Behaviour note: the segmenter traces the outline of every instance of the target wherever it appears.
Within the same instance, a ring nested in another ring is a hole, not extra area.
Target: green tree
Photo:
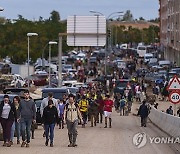
[[[124,15],[122,19],[122,21],[133,21],[133,16],[130,10],[127,10]]]
[[[60,16],[59,12],[58,12],[54,10],[50,13],[51,15],[50,20],[52,20],[52,22],[59,22],[60,20]]]

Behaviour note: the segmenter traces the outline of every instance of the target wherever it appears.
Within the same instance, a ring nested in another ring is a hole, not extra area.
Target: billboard
[[[78,16],[74,15],[76,16],[69,16],[67,20],[67,42],[68,46],[105,46],[106,42],[106,20],[105,16],[98,16],[100,15],[94,16]]]

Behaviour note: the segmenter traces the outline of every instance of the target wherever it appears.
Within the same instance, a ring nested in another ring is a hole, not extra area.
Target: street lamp
[[[51,79],[51,70],[50,66],[51,60],[51,45],[57,44],[57,42],[53,41],[49,41],[48,45],[49,43],[49,88],[51,85],[51,81],[50,83]]]
[[[0,11],[3,11],[5,9],[1,7],[0,6]]]
[[[29,62],[30,56],[29,58],[30,48],[30,44],[29,46],[30,42],[30,37],[33,36],[38,36],[38,34],[36,33],[27,33],[28,41],[28,90],[30,86],[30,81],[29,77],[30,75],[29,66]]]
[[[108,15],[108,17],[106,19],[107,30],[106,31],[106,37],[107,39],[105,49],[106,47],[105,52],[105,77],[107,74],[107,50],[109,49],[109,45],[110,39],[107,33],[109,32],[109,23],[108,22],[111,16],[115,14],[122,14],[123,12],[124,11],[120,11],[118,12],[114,12]],[[104,16],[104,14],[100,12],[92,10],[88,11],[91,13],[98,14],[102,16]]]

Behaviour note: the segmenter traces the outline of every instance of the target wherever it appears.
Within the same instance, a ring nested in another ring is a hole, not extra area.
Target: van
[[[53,97],[57,99],[62,99],[63,97],[63,95],[69,95],[70,93],[70,91],[66,88],[44,88],[42,91],[42,98],[44,98],[48,97],[48,93],[51,93],[49,92],[53,93]]]
[[[144,58],[144,63],[147,64],[152,57],[153,59],[153,54],[149,53],[145,53]]]
[[[137,53],[139,56],[140,57],[144,57],[145,53],[146,55],[147,50],[146,46],[138,46],[137,49]]]

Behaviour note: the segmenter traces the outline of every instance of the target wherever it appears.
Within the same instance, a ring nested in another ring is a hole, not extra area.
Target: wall
[[[159,127],[159,128],[171,136],[175,137],[179,137],[180,135],[180,117],[176,117],[165,113],[157,110],[153,107],[152,107],[149,117],[152,122],[153,123]]]

